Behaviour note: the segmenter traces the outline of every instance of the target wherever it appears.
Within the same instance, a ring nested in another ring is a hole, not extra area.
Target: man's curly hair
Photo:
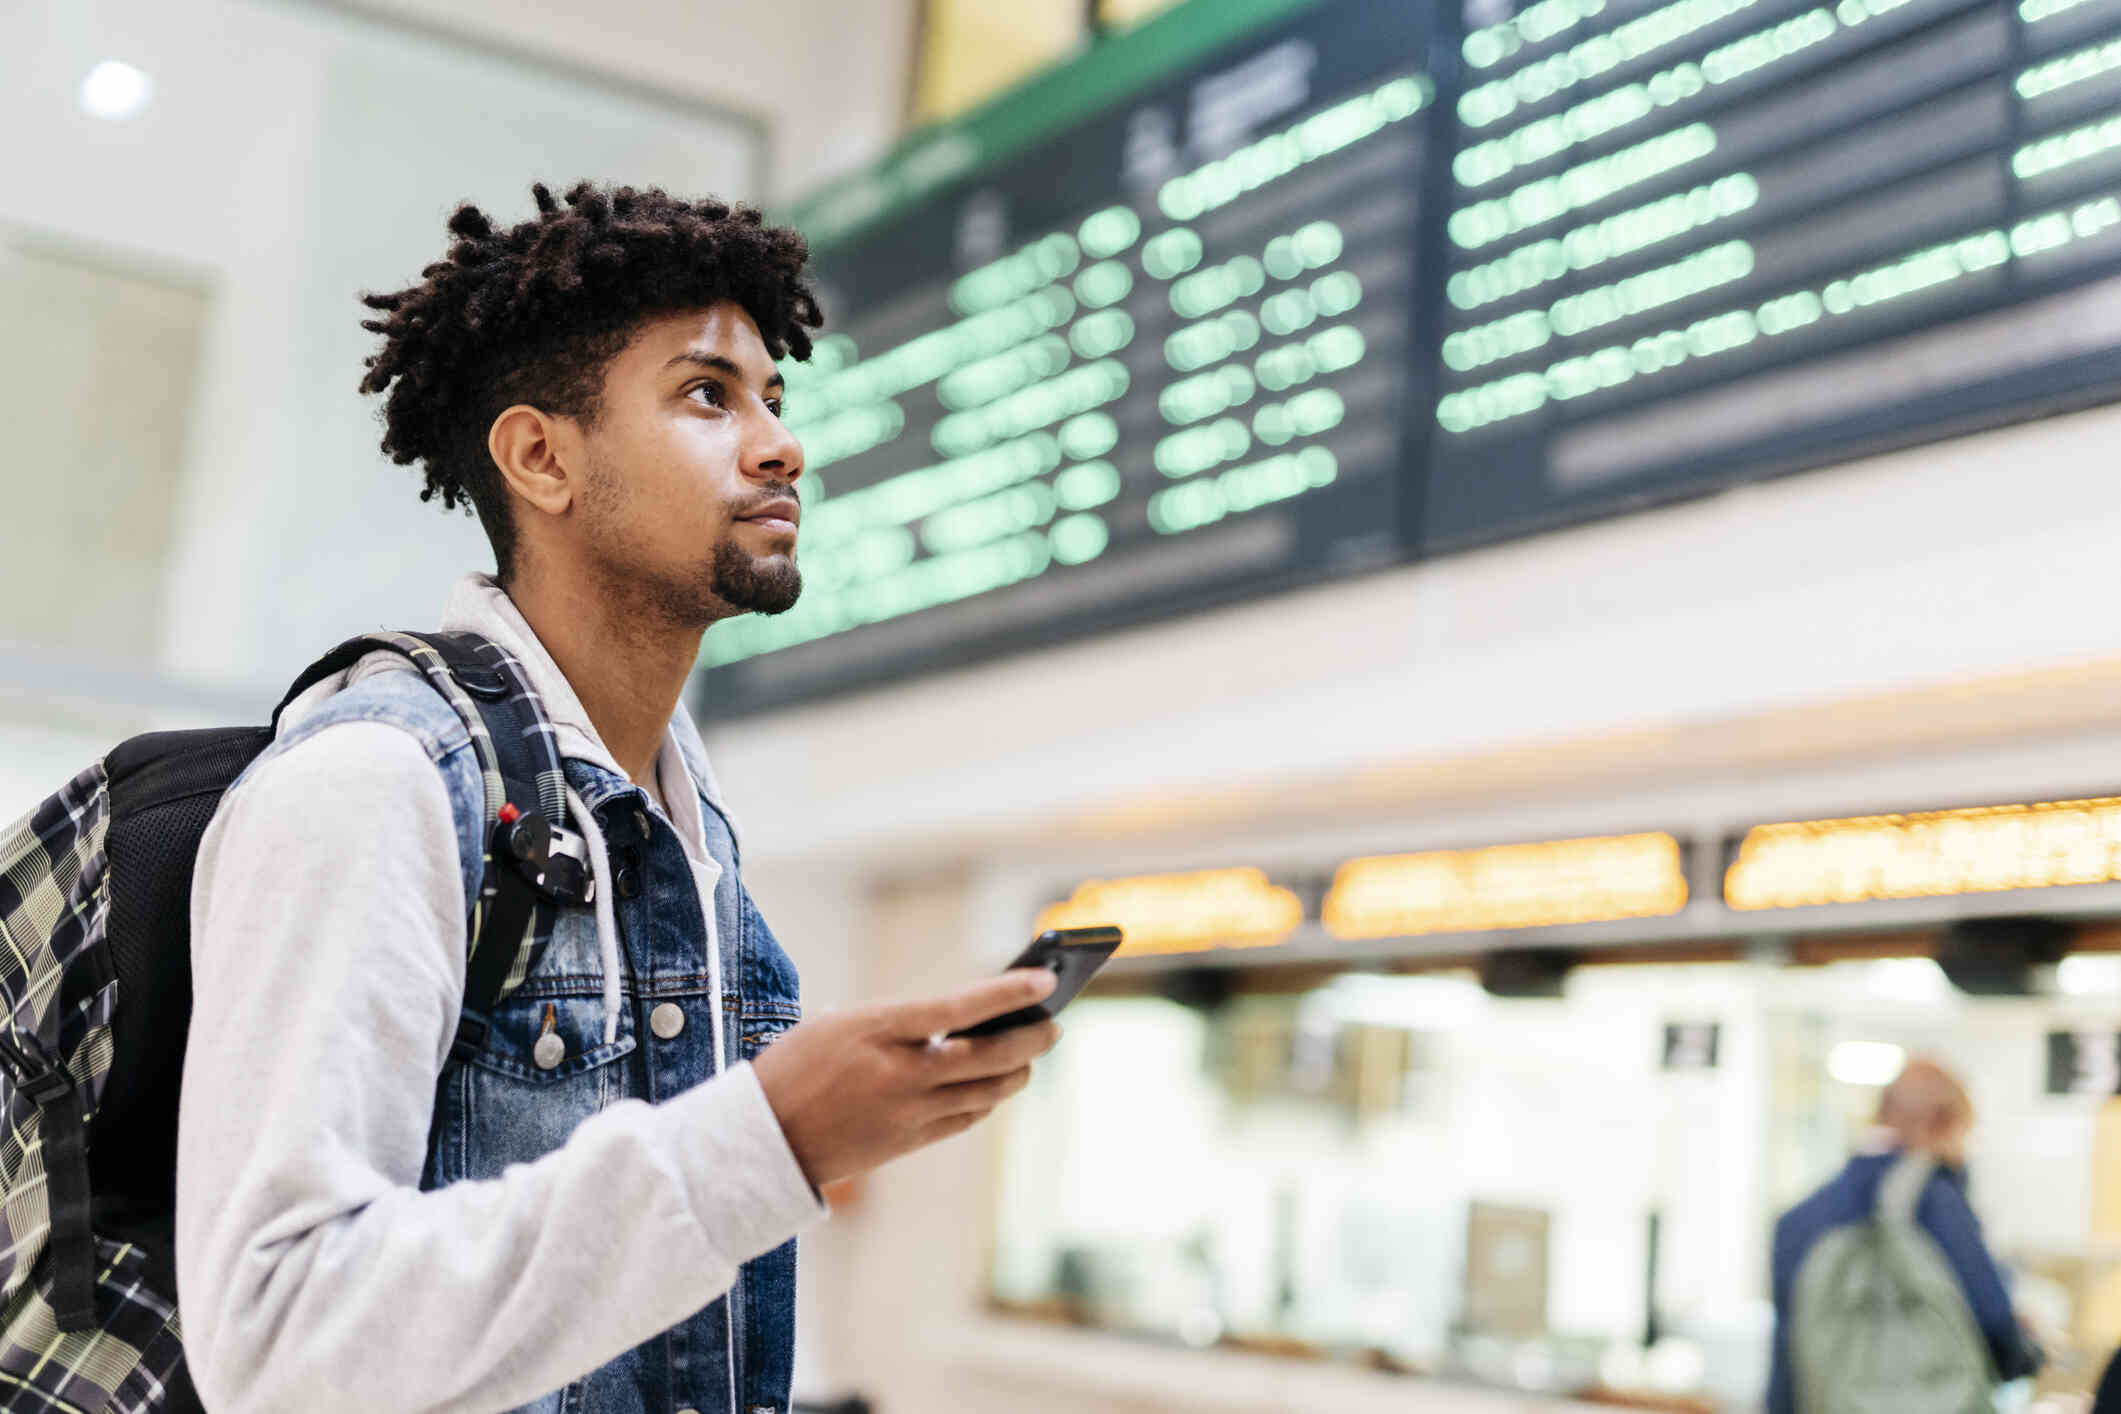
[[[488,429],[502,410],[519,403],[594,424],[606,366],[648,319],[731,300],[750,313],[772,358],[808,359],[821,314],[805,268],[808,246],[796,230],[766,225],[759,210],[710,199],[686,201],[657,188],[603,187],[584,181],[566,192],[564,206],[543,183],[532,186],[538,215],[504,230],[469,202],[458,207],[447,224],[455,240],[445,259],[423,268],[421,283],[396,292],[364,294],[363,303],[383,314],[361,325],[384,338],[359,385],[363,394],[384,393],[382,449],[399,465],[421,462],[426,476],[421,498],[477,510],[504,582],[512,571],[516,537],[501,477],[487,450]]]

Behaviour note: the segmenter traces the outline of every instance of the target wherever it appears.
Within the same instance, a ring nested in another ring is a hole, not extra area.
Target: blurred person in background
[[[380,653],[292,703],[273,745],[227,795],[198,852],[193,913],[196,1000],[179,1110],[177,1265],[188,1362],[204,1403],[218,1414],[445,1409],[747,1414],[787,1408],[793,1336],[794,1236],[826,1215],[817,1189],[966,1128],[1019,1088],[1057,1033],[1050,1022],[978,1039],[930,1040],[1046,996],[1050,974],[1016,971],[932,1001],[840,1013],[797,1023],[796,973],[738,880],[736,837],[681,695],[709,627],[741,612],[781,612],[797,601],[800,446],[781,421],[781,356],[807,357],[818,315],[801,236],[724,203],[584,184],[510,228],[465,205],[448,221],[453,243],[411,288],[367,297],[381,341],[361,388],[384,395],[384,450],[424,469],[423,498],[477,511],[499,568],[459,584],[441,627],[485,635],[517,658],[551,716],[597,887],[591,905],[564,908],[470,1064],[448,1066],[465,985],[466,869],[485,821],[480,779],[461,721],[421,674]]]
[[[1879,1211],[1883,1186],[1899,1161],[1910,1156],[1927,1162],[1928,1174],[1913,1202],[1913,1223],[1933,1240],[1956,1282],[1956,1293],[1986,1349],[1989,1377],[2005,1382],[2035,1373],[2043,1358],[2017,1320],[2001,1269],[1988,1250],[1966,1192],[1965,1151],[1975,1118],[1971,1101],[1960,1079],[1933,1059],[1912,1058],[1882,1094],[1874,1130],[1840,1173],[1779,1219],[1772,1243],[1772,1280],[1776,1318],[1767,1414],[1811,1414],[1799,1395],[1811,1373],[1796,1367],[1803,1355],[1793,1348],[1793,1327],[1817,1315],[1794,1310],[1806,1259],[1832,1233],[1872,1221]],[[1923,1338],[1938,1339],[1933,1325]]]

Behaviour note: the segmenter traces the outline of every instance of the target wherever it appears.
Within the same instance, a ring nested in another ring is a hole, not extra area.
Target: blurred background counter
[[[1146,835],[1128,848],[1051,836],[950,869],[908,868],[863,897],[861,991],[917,989],[975,961],[997,962],[1029,927],[1097,914],[1130,920],[1136,942],[1067,1018],[1065,1043],[986,1143],[915,1159],[855,1192],[816,1255],[852,1278],[833,1309],[870,1370],[900,1369],[909,1402],[963,1387],[1012,1408],[1041,1388],[1054,1408],[1097,1407],[1124,1371],[1141,1409],[1358,1407],[1419,1392],[1426,1408],[1487,1408],[1502,1392],[1648,1408],[1751,1409],[1764,1388],[1772,1315],[1767,1299],[1768,1236],[1775,1218],[1841,1166],[1906,1056],[1933,1053],[1966,1076],[1979,1116],[1969,1160],[1974,1204],[2054,1362],[2018,1406],[2071,1409],[2121,1338],[2121,1104],[2121,887],[2113,882],[2118,804],[2053,792],[2121,742],[2097,731],[2033,745],[1910,754],[1887,747],[1829,767],[1727,770],[1709,780],[1645,767],[1638,783],[1374,818],[1374,823]],[[1992,810],[1931,809],[1954,779]]]

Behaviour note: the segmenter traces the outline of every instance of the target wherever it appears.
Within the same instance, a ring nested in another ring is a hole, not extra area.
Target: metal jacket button
[[[656,1036],[665,1040],[675,1038],[685,1029],[686,1019],[684,1011],[675,1003],[665,1001],[654,1008],[650,1016],[650,1028]]]
[[[549,1031],[539,1037],[533,1046],[532,1057],[537,1068],[548,1071],[557,1067],[565,1057],[566,1049],[564,1041],[556,1034]]]
[[[616,890],[621,898],[631,899],[639,893],[639,880],[637,868],[629,864],[620,867],[616,874],[615,881]]]

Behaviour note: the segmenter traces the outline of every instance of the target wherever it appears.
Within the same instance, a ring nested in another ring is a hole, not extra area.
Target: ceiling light
[[[116,121],[130,117],[144,107],[152,96],[153,84],[148,75],[134,66],[115,60],[106,60],[96,65],[82,82],[78,98],[83,110],[96,117]]]
[[[1903,1047],[1889,1043],[1868,1041],[1845,1041],[1833,1045],[1828,1057],[1827,1068],[1832,1079],[1847,1085],[1873,1087],[1888,1085],[1897,1077],[1906,1061]]]

